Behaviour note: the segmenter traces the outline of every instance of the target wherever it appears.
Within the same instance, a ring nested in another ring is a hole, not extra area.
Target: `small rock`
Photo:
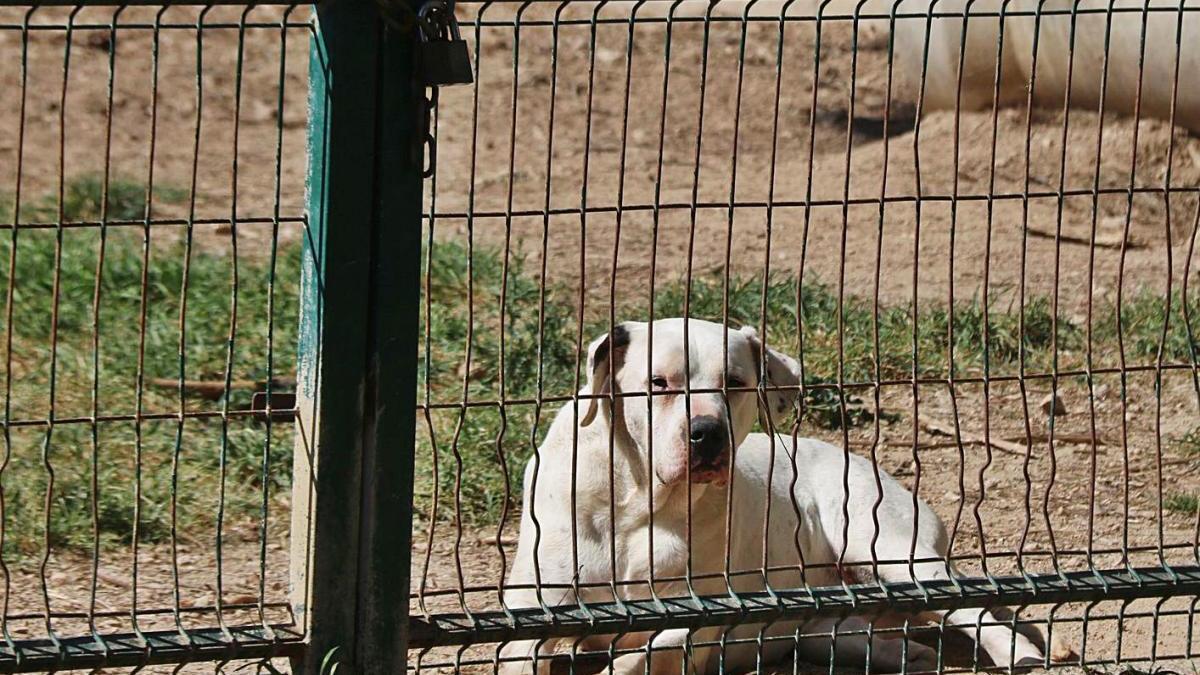
[[[1041,410],[1048,416],[1052,414],[1056,416],[1064,416],[1068,414],[1067,409],[1061,397],[1051,392],[1041,401]]]
[[[868,21],[860,25],[858,40],[858,47],[861,50],[880,51],[887,49],[889,41],[889,34],[885,26],[880,23]]]
[[[111,51],[113,46],[110,32],[98,32],[91,32],[86,39],[85,44],[90,48],[106,52]]]
[[[1060,663],[1070,661],[1078,658],[1076,651],[1070,643],[1062,636],[1056,633],[1051,640],[1051,661]]]
[[[595,54],[595,58],[602,63],[610,65],[624,58],[625,54],[624,52],[615,49],[597,48]]]
[[[1100,224],[1102,228],[1114,230],[1124,230],[1125,218],[1124,216],[1107,216],[1102,219]]]

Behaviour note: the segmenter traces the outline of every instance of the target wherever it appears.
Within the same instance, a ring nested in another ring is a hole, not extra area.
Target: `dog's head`
[[[665,319],[651,323],[625,322],[591,342],[588,353],[587,384],[580,393],[586,395],[617,394],[612,410],[605,398],[590,398],[580,404],[580,424],[587,427],[601,413],[627,432],[640,465],[652,467],[656,481],[667,486],[690,479],[694,483],[723,483],[728,479],[731,453],[749,434],[757,416],[764,428],[781,423],[796,399],[800,373],[796,360],[763,345],[754,328],[731,329],[723,325],[701,320]],[[761,384],[785,389],[756,389]]]

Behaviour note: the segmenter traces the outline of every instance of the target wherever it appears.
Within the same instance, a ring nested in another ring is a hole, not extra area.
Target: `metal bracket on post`
[[[404,0],[388,0],[388,8],[357,0],[326,0],[317,5],[310,60],[308,204],[302,266],[291,538],[291,594],[294,613],[307,638],[305,655],[293,664],[293,672],[305,675],[402,673],[406,671],[412,506],[423,184],[421,158],[410,151],[427,133],[420,125],[424,91],[416,67],[415,8]]]

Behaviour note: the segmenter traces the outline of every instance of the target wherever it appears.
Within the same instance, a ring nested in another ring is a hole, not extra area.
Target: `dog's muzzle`
[[[698,416],[690,421],[689,448],[690,480],[694,483],[705,483],[722,480],[728,471],[729,447],[729,436],[726,425],[716,417],[708,416]]]

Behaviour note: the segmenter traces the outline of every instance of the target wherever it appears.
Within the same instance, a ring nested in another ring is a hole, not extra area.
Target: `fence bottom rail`
[[[302,634],[290,625],[272,625],[269,631],[261,625],[235,626],[176,630],[144,631],[139,635],[134,633],[13,641],[0,644],[0,673],[15,673],[100,668],[138,667],[143,665],[225,661],[249,659],[287,658],[301,655],[305,648]]]
[[[1126,568],[984,578],[965,578],[897,584],[873,584],[805,589],[780,589],[733,595],[630,600],[594,604],[515,609],[464,614],[440,614],[410,619],[409,647],[417,648],[499,642],[527,639],[767,622],[820,615],[873,614],[885,611],[907,613],[931,610],[975,607],[1044,605],[1071,602],[1118,601],[1167,596],[1200,595],[1200,566]]]

